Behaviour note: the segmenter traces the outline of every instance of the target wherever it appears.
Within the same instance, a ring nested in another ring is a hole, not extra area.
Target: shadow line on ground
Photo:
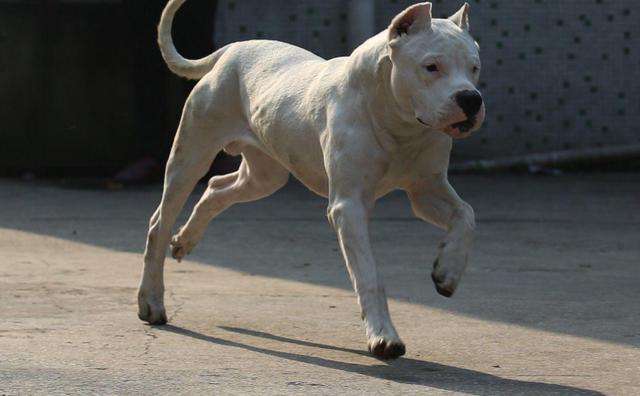
[[[280,351],[242,343],[208,335],[176,325],[153,326],[157,329],[219,345],[232,347],[283,359],[362,375],[374,378],[406,384],[419,385],[432,388],[481,396],[492,396],[498,394],[539,395],[544,394],[579,395],[604,395],[596,391],[555,384],[508,379],[485,373],[427,361],[408,358],[402,358],[389,363],[381,362],[371,365],[354,363],[289,352]],[[229,332],[280,342],[328,350],[333,350],[362,355],[368,355],[361,351],[290,338],[255,330],[230,327],[218,327]]]

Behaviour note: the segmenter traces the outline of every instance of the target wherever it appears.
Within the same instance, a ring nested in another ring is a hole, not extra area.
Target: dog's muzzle
[[[432,125],[426,122],[419,117],[415,117],[417,121],[426,127],[438,129],[443,131],[448,135],[455,139],[461,139],[470,136],[472,131],[478,128],[484,118],[483,98],[477,90],[464,90],[456,93],[452,98],[453,105],[455,109],[452,113],[449,119],[450,124],[446,124]]]
[[[476,127],[478,117],[483,105],[483,99],[481,94],[476,90],[466,90],[456,93],[455,98],[456,103],[466,117],[466,119],[452,124],[446,127],[445,132],[455,138],[461,138],[468,137],[470,132]]]

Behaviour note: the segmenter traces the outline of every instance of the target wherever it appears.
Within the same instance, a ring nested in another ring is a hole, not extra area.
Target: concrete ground
[[[621,395],[640,395],[640,174],[600,174],[556,176],[456,176],[451,179],[463,197],[475,207],[478,219],[478,234],[468,270],[456,295],[448,300],[436,294],[429,277],[440,231],[413,218],[403,194],[393,194],[380,201],[371,224],[375,253],[386,283],[393,317],[408,350],[406,356],[390,364],[368,356],[358,308],[332,231],[325,219],[325,202],[294,183],[267,200],[234,207],[212,223],[202,244],[183,263],[168,261],[166,270],[168,326],[151,327],[136,319],[136,292],[147,221],[160,197],[160,186],[118,191],[77,189],[45,184],[0,180],[0,395],[45,394],[334,394]]]

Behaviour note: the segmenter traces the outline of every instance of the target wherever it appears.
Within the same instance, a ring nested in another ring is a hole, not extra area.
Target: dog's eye
[[[479,68],[478,66],[474,66],[472,70],[472,73],[475,74],[479,72]]]
[[[428,64],[430,65],[426,65],[425,67],[427,71],[433,73],[433,72],[437,72],[439,70],[437,65],[435,64]]]

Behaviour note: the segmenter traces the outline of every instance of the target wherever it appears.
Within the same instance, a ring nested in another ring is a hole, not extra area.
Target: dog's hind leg
[[[206,174],[214,157],[226,142],[224,137],[212,130],[211,125],[215,124],[216,118],[207,112],[203,107],[194,105],[198,95],[192,95],[186,103],[166,168],[163,194],[159,206],[151,218],[145,247],[143,272],[138,292],[138,314],[139,318],[152,324],[161,324],[167,321],[163,300],[164,288],[163,271],[166,249],[169,243],[172,228],[180,212],[198,180]]]
[[[186,224],[171,240],[172,255],[175,259],[180,260],[189,253],[201,239],[209,222],[223,211],[236,203],[253,201],[269,196],[285,185],[288,179],[289,171],[269,156],[253,146],[247,144],[241,146],[243,160],[238,171],[227,175],[213,177],[209,182],[208,187],[194,209]]]

